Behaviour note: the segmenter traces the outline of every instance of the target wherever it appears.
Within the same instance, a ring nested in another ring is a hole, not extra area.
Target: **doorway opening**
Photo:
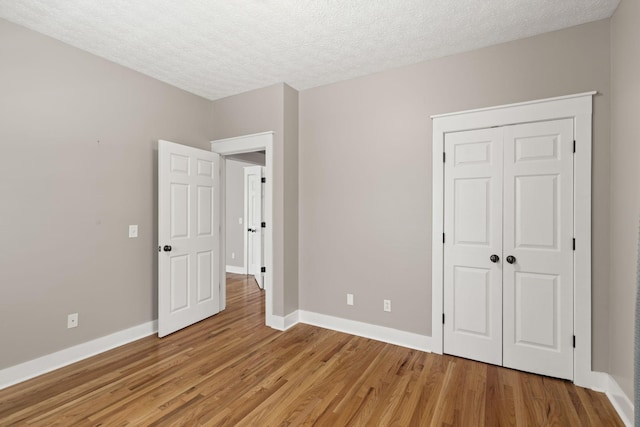
[[[260,288],[264,289],[262,266],[264,247],[263,248],[264,232],[263,224],[265,225],[263,208],[264,202],[264,181],[263,179],[265,170],[264,161],[262,165],[243,167],[243,179],[244,225],[242,229],[244,236],[244,256],[246,267],[246,274],[254,277],[255,281]],[[229,244],[229,235],[227,235],[227,244]]]
[[[263,232],[263,244],[262,276],[265,295],[265,324],[274,328],[276,324],[273,313],[273,239],[274,232],[273,215],[273,132],[262,133],[211,141],[211,151],[220,155],[220,171],[221,175],[220,194],[221,199],[220,222],[221,230],[226,230],[227,221],[238,221],[238,218],[226,218],[226,194],[227,190],[226,177],[227,162],[237,159],[242,159],[246,160],[251,158],[264,157],[264,192],[263,217],[264,227],[261,227]],[[226,268],[220,268],[220,310],[226,309]],[[220,241],[220,266],[226,266],[227,241],[226,237]]]

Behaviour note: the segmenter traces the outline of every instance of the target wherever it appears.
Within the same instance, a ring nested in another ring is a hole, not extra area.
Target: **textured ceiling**
[[[612,16],[619,0],[0,0],[0,17],[4,18],[178,87],[212,100],[281,82],[300,90],[546,32]]]

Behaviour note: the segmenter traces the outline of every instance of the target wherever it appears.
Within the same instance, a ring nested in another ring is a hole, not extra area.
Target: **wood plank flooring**
[[[0,396],[0,425],[69,426],[194,426],[199,425],[222,426],[509,426],[623,426],[605,395],[575,386],[568,382],[524,373],[454,357],[434,355],[302,324],[282,333],[264,326],[264,297],[253,281],[242,275],[228,275],[228,309],[218,315],[162,339],[151,336],[1,391]]]

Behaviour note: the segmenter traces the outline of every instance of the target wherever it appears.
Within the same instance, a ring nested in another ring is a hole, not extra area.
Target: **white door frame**
[[[432,251],[432,351],[439,354],[443,353],[443,247],[442,238],[444,230],[444,171],[443,158],[445,133],[451,132],[573,117],[576,148],[574,159],[574,235],[577,242],[574,257],[574,331],[576,338],[576,346],[574,352],[574,383],[580,386],[594,388],[602,388],[602,376],[592,371],[591,364],[592,357],[591,296],[591,193],[592,147],[592,98],[597,92],[584,93],[520,103],[432,116],[433,124],[433,136]]]
[[[211,151],[221,155],[220,167],[221,171],[221,201],[220,222],[222,231],[226,229],[226,184],[225,180],[226,162],[226,156],[264,150],[266,154],[265,163],[265,175],[266,181],[264,189],[265,193],[264,204],[264,220],[266,224],[264,235],[264,244],[263,263],[266,268],[264,276],[265,304],[265,322],[267,326],[275,327],[277,323],[274,318],[273,303],[273,237],[274,233],[273,206],[273,131],[211,141]],[[221,269],[220,310],[226,309],[226,272]],[[220,242],[220,257],[226,257],[226,239],[222,238]],[[223,258],[220,265],[225,265]]]

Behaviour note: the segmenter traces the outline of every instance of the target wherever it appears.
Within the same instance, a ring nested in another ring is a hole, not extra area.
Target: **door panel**
[[[503,263],[504,315],[504,335],[503,350],[504,366],[550,376],[573,379],[573,123],[571,119],[510,126],[504,129],[504,257],[515,256],[515,263]]]
[[[188,229],[190,213],[189,212],[189,186],[185,184],[175,183],[171,183],[170,186],[171,190],[170,209],[170,225],[171,229],[170,238],[173,239],[184,238],[188,237]]]
[[[445,136],[445,152],[448,160],[445,164],[445,181],[444,306],[445,321],[444,330],[444,352],[495,364],[502,364],[502,280],[500,263],[491,263],[491,254],[502,254],[502,145],[500,129],[484,129],[485,130],[453,133]]]
[[[491,275],[489,269],[462,267],[458,266],[454,268],[453,290],[454,298],[454,308],[453,325],[454,333],[463,333],[477,335],[483,337],[490,337],[490,333],[489,310],[492,309],[489,299],[491,286],[490,279]],[[456,308],[472,307],[476,308],[473,310],[456,310]]]
[[[491,178],[482,177],[480,178],[460,178],[454,180],[454,222],[453,233],[454,243],[458,245],[470,245],[489,246],[490,242],[490,238],[489,233],[491,229],[489,222],[491,219],[491,208],[490,204],[491,196]],[[468,214],[473,211],[473,215]]]
[[[208,186],[204,187],[202,186],[198,186],[197,191],[197,206],[198,212],[197,216],[198,220],[197,227],[197,236],[212,236],[213,213],[212,210],[213,205],[212,201],[213,197],[213,188]]]
[[[211,152],[164,141],[159,141],[158,162],[158,209],[159,237],[158,324],[158,336],[163,336],[217,313],[220,309],[219,268],[219,219],[216,211],[219,207],[218,178],[219,156]],[[170,250],[164,250],[164,246],[171,246]]]
[[[170,258],[170,283],[169,281],[171,301],[169,314],[172,314],[183,309],[188,308],[189,298],[189,282],[188,278],[189,266],[188,267],[189,261],[188,256],[182,255],[184,256],[175,256]]]
[[[212,278],[214,258],[213,251],[207,251],[205,252],[201,252],[197,254],[197,275],[198,302],[204,302],[213,298],[214,289],[212,289],[212,283],[214,283],[213,276]]]
[[[557,331],[556,327],[559,311],[558,303],[559,279],[557,275],[526,273],[515,273],[515,299],[516,303],[515,312],[515,344],[558,350]]]
[[[514,177],[515,181],[515,225],[515,247],[520,248],[557,250],[559,226],[558,221],[560,217],[558,196],[560,180],[559,174],[551,175],[523,176]]]

